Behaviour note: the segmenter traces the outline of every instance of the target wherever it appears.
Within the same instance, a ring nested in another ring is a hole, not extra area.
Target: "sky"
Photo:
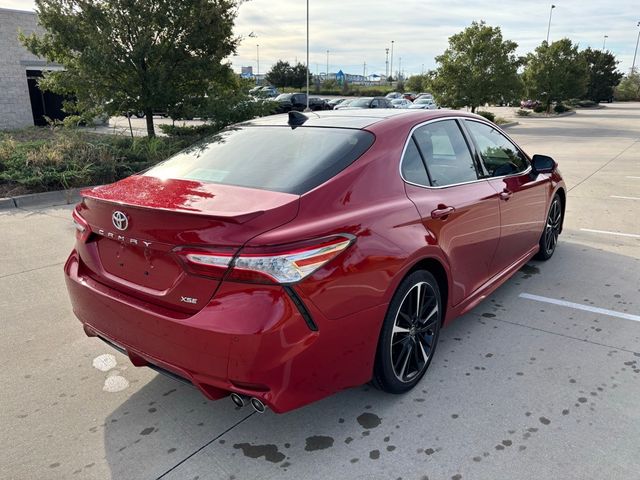
[[[424,0],[310,0],[310,67],[313,73],[325,73],[329,49],[329,71],[362,74],[385,74],[386,48],[390,48],[393,40],[393,71],[401,68],[405,75],[417,74],[436,66],[435,57],[446,49],[448,37],[462,30],[473,21],[484,20],[488,25],[501,27],[504,38],[515,41],[519,45],[517,53],[523,55],[531,51],[546,38],[551,2],[512,0],[508,2],[497,0],[450,0],[437,2]],[[260,72],[264,73],[278,60],[305,62],[306,52],[306,2],[302,0],[249,0],[240,6],[235,32],[243,38],[235,56],[229,58],[237,72],[241,66],[253,66],[255,73],[257,66],[257,49],[259,44]],[[606,49],[611,50],[620,61],[619,69],[625,73],[630,69],[639,32],[640,12],[639,0],[618,0],[613,3],[602,0],[556,0],[552,15],[550,41],[567,37],[581,46],[601,49],[606,34]],[[31,0],[0,0],[0,7],[27,10],[36,8]]]

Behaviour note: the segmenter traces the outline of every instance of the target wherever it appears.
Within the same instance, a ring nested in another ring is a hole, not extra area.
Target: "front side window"
[[[467,144],[461,131],[455,120],[445,120],[428,124],[416,129],[413,136],[424,158],[433,186],[444,186],[474,181],[478,179],[476,168]]]
[[[497,177],[515,174],[524,171],[528,168],[528,163],[525,157],[514,144],[505,137],[496,129],[486,124],[474,121],[465,120],[465,124],[472,137],[482,158],[484,164],[490,176]]]

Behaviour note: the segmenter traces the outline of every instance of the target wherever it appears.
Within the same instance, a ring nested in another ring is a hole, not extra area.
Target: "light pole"
[[[608,35],[604,35],[603,44],[602,50],[605,51],[606,43],[606,41],[608,37]]]
[[[256,86],[259,82],[260,68],[260,64],[259,49],[260,45],[258,44],[256,45],[257,51],[257,67],[256,82]]]
[[[389,74],[389,48],[385,48],[386,52],[385,71],[385,80],[388,78]]]
[[[550,9],[550,13],[549,18],[547,35],[546,40],[547,44],[549,43],[549,39],[551,22],[553,10],[556,6],[553,4],[552,4]]]
[[[327,55],[327,59],[326,72],[326,80],[330,79],[329,78],[329,55],[330,51],[328,50],[326,51]]]
[[[632,66],[631,73],[633,74],[635,70],[635,65],[638,48],[638,44],[640,43],[640,30],[639,28],[638,34],[638,36],[635,49]],[[640,20],[637,25],[639,27],[640,27]]]
[[[309,0],[307,0],[306,4],[307,10],[307,21],[306,25],[307,29],[307,45],[306,56],[307,54],[306,63],[306,107],[305,111],[310,111],[309,104]]]
[[[393,60],[394,46],[394,42],[392,39],[391,44],[391,57],[390,70],[390,74],[393,79]]]

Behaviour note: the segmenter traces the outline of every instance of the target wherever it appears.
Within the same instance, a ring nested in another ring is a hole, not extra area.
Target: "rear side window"
[[[157,177],[184,179],[284,192],[300,195],[318,186],[334,176],[360,157],[374,142],[374,135],[366,131],[351,129],[300,127],[293,129],[289,127],[264,127],[246,126],[230,128],[190,147],[147,171],[144,175]]]
[[[428,124],[417,129],[414,133],[414,138],[425,160],[432,186],[445,186],[473,181],[478,179],[477,171],[467,144],[461,131],[455,120],[445,120]]]
[[[528,168],[528,162],[515,145],[494,128],[483,123],[472,121],[464,121],[481,155],[484,164],[490,176],[496,177],[514,174],[524,171]]]
[[[408,144],[401,164],[402,168],[401,169],[403,178],[409,182],[420,185],[425,186],[430,184],[423,161],[412,137]]]

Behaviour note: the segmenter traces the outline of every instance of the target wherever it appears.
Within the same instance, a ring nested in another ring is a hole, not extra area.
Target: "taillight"
[[[76,238],[80,241],[85,242],[91,233],[90,228],[88,224],[79,214],[75,208],[72,212],[72,220],[74,224],[76,231]]]
[[[267,249],[253,247],[244,249],[235,258],[228,253],[210,252],[203,250],[181,250],[177,253],[188,263],[188,269],[194,272],[212,277],[221,279],[226,271],[230,269],[225,279],[230,281],[289,284],[298,282],[307,277],[329,262],[345,250],[355,241],[355,237],[348,235],[339,235],[331,237],[289,246],[272,247]]]
[[[197,275],[201,275],[218,280],[222,279],[232,260],[235,250],[221,251],[214,251],[206,249],[201,249],[185,247],[176,250],[177,255],[181,258],[186,270]]]

